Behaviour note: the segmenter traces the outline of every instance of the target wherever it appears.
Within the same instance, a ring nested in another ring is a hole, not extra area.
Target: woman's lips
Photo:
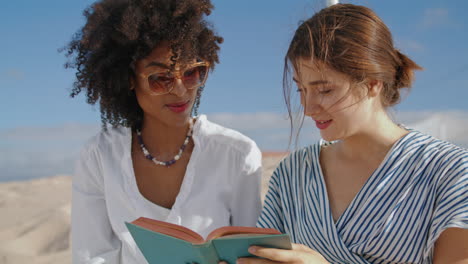
[[[176,113],[180,113],[183,112],[188,109],[190,101],[185,101],[187,102],[181,102],[169,104],[166,104],[166,105],[169,109],[170,110]]]
[[[332,120],[315,120],[317,128],[321,129],[321,130],[325,129],[331,124]]]

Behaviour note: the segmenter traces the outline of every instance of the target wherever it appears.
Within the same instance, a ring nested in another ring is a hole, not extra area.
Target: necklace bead
[[[145,157],[149,160],[150,160],[157,165],[161,165],[164,166],[169,167],[172,165],[181,158],[182,154],[186,148],[189,142],[193,132],[193,119],[190,119],[189,124],[189,129],[186,137],[183,144],[179,149],[178,153],[174,156],[174,158],[168,161],[161,161],[155,158],[147,149],[144,143],[142,138],[141,131],[138,129],[136,130],[138,142]]]

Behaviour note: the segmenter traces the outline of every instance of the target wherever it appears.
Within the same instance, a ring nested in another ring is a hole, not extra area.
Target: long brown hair
[[[378,80],[383,82],[383,90],[381,94],[382,105],[387,108],[400,102],[400,88],[410,88],[413,80],[413,72],[422,68],[409,58],[394,47],[391,32],[381,19],[369,8],[362,6],[350,4],[337,4],[321,10],[309,19],[305,21],[298,27],[290,44],[285,59],[283,82],[283,89],[285,101],[287,106],[291,124],[291,140],[294,128],[291,106],[291,75],[293,71],[298,69],[298,59],[307,59],[318,65],[324,65],[339,72],[346,74],[355,83],[362,83],[369,80]]]

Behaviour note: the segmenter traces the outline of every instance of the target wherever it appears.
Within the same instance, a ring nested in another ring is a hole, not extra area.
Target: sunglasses
[[[162,72],[158,72],[152,73],[145,75],[141,74],[143,78],[146,79],[146,83],[148,87],[152,94],[159,95],[165,94],[171,92],[175,86],[176,79],[180,79],[182,83],[186,89],[194,89],[204,85],[207,78],[209,68],[209,64],[206,62],[199,62],[192,64],[188,65],[181,70],[167,70]]]

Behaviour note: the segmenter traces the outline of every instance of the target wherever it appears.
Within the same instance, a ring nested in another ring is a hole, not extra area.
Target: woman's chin
[[[327,131],[321,131],[321,138],[324,140],[329,142],[332,141],[338,140],[339,138],[335,137],[337,136],[330,133],[325,132]]]
[[[189,114],[185,115],[180,115],[175,118],[172,119],[171,122],[174,126],[180,127],[184,127],[185,126],[189,123],[191,116],[192,115]]]

